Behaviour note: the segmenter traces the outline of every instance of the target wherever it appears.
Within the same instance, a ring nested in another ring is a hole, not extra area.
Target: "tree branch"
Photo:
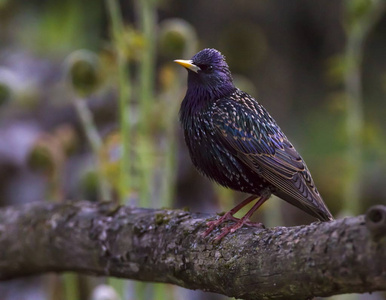
[[[359,293],[386,290],[386,206],[378,206],[371,208],[366,215],[366,219],[362,216],[342,219],[326,223],[314,223],[308,226],[280,227],[266,229],[244,228],[227,236],[218,244],[213,244],[210,238],[203,238],[200,234],[204,231],[207,216],[179,210],[162,210],[122,207],[115,207],[110,203],[95,204],[87,202],[56,204],[41,203],[3,208],[0,212],[0,279],[4,280],[22,276],[48,272],[74,271],[88,274],[112,276],[139,280],[171,283],[188,288],[215,292],[242,299],[307,299],[313,296],[326,296],[344,293]]]

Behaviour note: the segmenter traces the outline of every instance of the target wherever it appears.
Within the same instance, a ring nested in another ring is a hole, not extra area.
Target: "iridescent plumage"
[[[239,220],[232,216],[240,208],[254,199],[259,198],[258,202],[245,217],[238,221],[235,226],[226,228],[220,238],[229,232],[234,231],[247,222],[251,214],[273,194],[294,205],[322,221],[332,220],[332,216],[323,201],[314,183],[310,173],[304,161],[264,107],[248,94],[235,87],[228,66],[220,52],[214,49],[205,49],[197,53],[190,61],[175,61],[188,69],[188,88],[180,110],[180,120],[184,131],[185,139],[193,164],[204,175],[224,186],[253,195],[237,206],[218,221],[209,223],[210,227],[206,235],[216,226],[228,219]]]

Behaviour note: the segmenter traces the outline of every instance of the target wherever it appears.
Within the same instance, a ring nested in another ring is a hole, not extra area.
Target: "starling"
[[[237,221],[233,225],[223,228],[217,239],[246,225],[263,225],[249,221],[250,216],[273,194],[306,212],[322,221],[334,220],[332,216],[322,199],[315,185],[310,173],[304,161],[266,109],[251,96],[234,86],[231,73],[223,55],[215,49],[204,49],[193,56],[191,60],[174,60],[188,70],[188,84],[187,91],[180,108],[180,121],[183,128],[186,143],[189,150],[192,162],[199,172],[223,186],[252,195],[246,199],[217,220],[209,222],[204,236],[208,235],[212,230],[225,221],[230,220]],[[233,216],[240,209],[257,198],[258,199],[251,209],[240,219]]]

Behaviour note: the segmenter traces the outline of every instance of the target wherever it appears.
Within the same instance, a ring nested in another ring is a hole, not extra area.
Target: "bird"
[[[229,233],[234,232],[245,225],[249,226],[264,227],[261,223],[253,223],[249,219],[256,210],[273,195],[277,196],[321,221],[332,221],[333,217],[324,202],[303,159],[275,121],[268,112],[257,100],[247,93],[237,88],[234,84],[230,70],[225,58],[217,49],[206,48],[195,54],[190,60],[173,60],[178,64],[184,67],[188,72],[186,95],[182,101],[179,113],[179,117],[187,147],[193,164],[200,173],[221,185],[234,190],[250,194],[247,198],[218,219],[207,223],[208,229],[203,233],[205,237],[227,220],[235,220],[235,224],[224,227],[215,240],[220,240]],[[256,203],[252,207],[242,218],[237,218],[233,215],[246,205],[257,199]]]

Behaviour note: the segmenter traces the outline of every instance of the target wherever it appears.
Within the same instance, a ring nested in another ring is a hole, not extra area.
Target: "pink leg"
[[[215,238],[215,242],[220,240],[229,233],[233,233],[234,232],[240,228],[245,225],[251,226],[252,223],[254,227],[255,226],[260,228],[264,228],[264,225],[261,223],[253,223],[249,221],[250,216],[267,200],[268,200],[270,196],[268,195],[263,195],[246,214],[233,225],[228,226],[223,228],[221,234]]]
[[[241,209],[252,201],[258,197],[255,195],[251,195],[246,199],[233,208],[217,220],[208,222],[207,225],[209,228],[203,233],[203,237],[206,237],[213,229],[217,227],[224,222],[228,220],[240,221],[239,220],[239,219],[234,217],[233,215]]]

